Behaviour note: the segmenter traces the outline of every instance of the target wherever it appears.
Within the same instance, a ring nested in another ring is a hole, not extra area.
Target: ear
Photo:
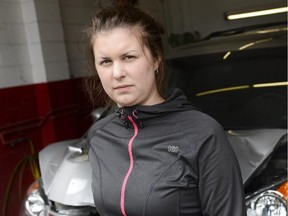
[[[154,62],[154,70],[157,70],[158,69],[160,64],[162,60],[163,59],[159,58]]]

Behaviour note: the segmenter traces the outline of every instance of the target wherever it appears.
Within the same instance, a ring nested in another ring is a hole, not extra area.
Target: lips
[[[115,90],[120,89],[125,89],[131,87],[131,85],[123,84],[125,85],[121,85],[114,87]]]
[[[121,85],[114,87],[114,90],[118,92],[123,92],[121,93],[126,92],[127,92],[132,85],[130,85],[124,84],[126,85]]]

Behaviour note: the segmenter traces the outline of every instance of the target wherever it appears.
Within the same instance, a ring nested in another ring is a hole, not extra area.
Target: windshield
[[[280,46],[272,48],[246,49],[225,53],[225,52],[178,58],[171,60],[168,64],[170,71],[170,87],[179,87],[184,91],[190,101],[204,112],[212,116],[227,129],[275,128],[287,128],[287,47]]]

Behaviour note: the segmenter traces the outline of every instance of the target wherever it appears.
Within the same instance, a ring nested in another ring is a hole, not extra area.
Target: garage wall
[[[22,4],[16,1],[0,1],[0,70],[0,85],[3,89],[3,87],[13,86],[21,83],[28,83],[32,81],[31,73],[29,76],[28,72],[31,68],[30,64],[30,58],[27,54],[29,50],[27,43],[26,31],[25,20],[23,19]]]
[[[27,0],[21,0],[8,1],[0,0],[0,57],[0,86],[1,88],[28,84],[67,79],[70,77],[68,67],[66,50],[65,49],[64,38],[61,20],[58,0],[45,0],[41,1]]]

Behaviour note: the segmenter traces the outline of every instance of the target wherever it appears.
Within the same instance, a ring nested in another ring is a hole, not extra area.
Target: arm
[[[204,215],[215,216],[246,216],[246,211],[241,173],[239,166],[238,161],[222,127],[216,123],[212,126],[211,130],[209,129],[205,136],[202,137],[200,141],[197,157],[199,176],[199,194]]]

